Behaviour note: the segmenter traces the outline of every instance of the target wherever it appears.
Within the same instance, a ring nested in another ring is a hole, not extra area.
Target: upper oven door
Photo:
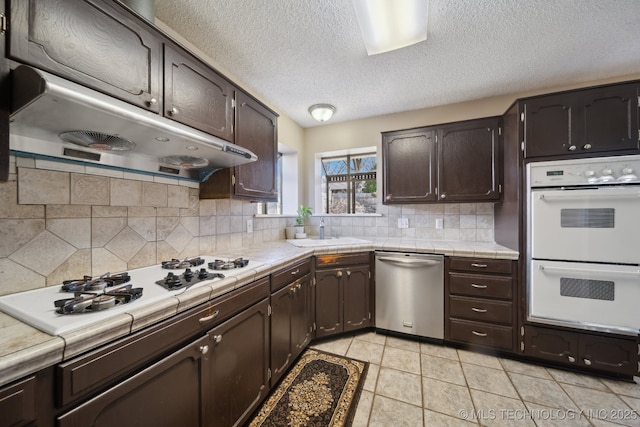
[[[640,251],[637,246],[640,241],[640,225],[638,221],[640,210],[640,186],[628,186],[626,187],[607,187],[569,190],[557,189],[535,189],[531,191],[530,233],[531,245],[531,257],[535,259],[565,260],[572,261],[640,264]]]

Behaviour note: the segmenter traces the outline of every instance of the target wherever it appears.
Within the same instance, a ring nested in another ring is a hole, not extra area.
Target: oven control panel
[[[530,188],[538,187],[595,185],[628,184],[640,183],[640,155],[632,156],[606,157],[583,159],[562,160],[528,163],[527,168],[528,184]]]

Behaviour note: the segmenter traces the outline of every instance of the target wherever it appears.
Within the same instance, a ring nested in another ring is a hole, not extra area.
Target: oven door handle
[[[587,274],[602,274],[612,276],[636,276],[640,277],[640,269],[633,271],[619,271],[611,270],[589,269],[589,270],[573,268],[553,267],[538,265],[538,269],[541,271],[558,272],[578,273]]]
[[[595,199],[604,200],[627,199],[636,199],[640,198],[640,191],[634,190],[624,192],[619,192],[611,193],[603,191],[601,192],[595,192],[591,191],[587,194],[580,194],[582,190],[573,190],[569,193],[565,191],[559,191],[551,193],[542,193],[537,195],[537,199],[545,201],[558,201],[576,199]]]

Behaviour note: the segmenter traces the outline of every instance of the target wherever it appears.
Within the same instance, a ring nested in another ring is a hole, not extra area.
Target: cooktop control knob
[[[591,177],[595,175],[595,172],[592,170],[589,170],[585,171],[584,175],[587,177]]]
[[[603,168],[602,173],[603,176],[611,175],[612,174],[612,170],[609,168],[605,168],[607,167]]]
[[[633,182],[638,180],[638,176],[634,173],[633,169],[629,167],[626,167],[621,170],[622,174],[617,180],[617,181],[622,182]]]

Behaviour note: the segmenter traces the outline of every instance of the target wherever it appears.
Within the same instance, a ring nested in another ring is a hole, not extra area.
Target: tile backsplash
[[[59,284],[64,280],[117,272],[157,264],[164,260],[212,253],[223,255],[226,251],[264,242],[285,239],[285,226],[293,225],[294,217],[256,217],[256,204],[237,200],[198,200],[198,183],[89,166],[10,156],[10,180],[0,184],[0,295]],[[477,241],[493,241],[493,204],[487,203],[389,206],[378,204],[378,216],[328,216],[324,218],[326,236],[350,236],[368,238],[406,238]],[[320,216],[312,216],[305,228],[306,233],[317,235]],[[398,218],[408,219],[408,228],[398,228]],[[253,233],[247,233],[245,223],[253,219]],[[443,228],[436,227],[441,221]]]

